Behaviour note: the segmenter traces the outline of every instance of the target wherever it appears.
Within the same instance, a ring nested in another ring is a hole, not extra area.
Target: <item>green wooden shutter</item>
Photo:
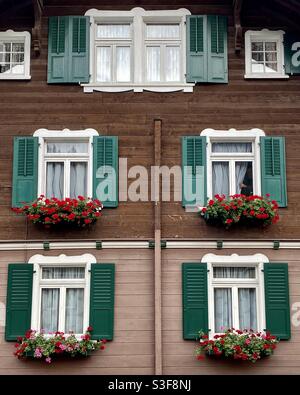
[[[89,82],[89,17],[81,16],[65,16],[59,17],[49,17],[48,50],[48,83],[84,83]]]
[[[202,15],[191,15],[187,17],[187,76],[186,78],[187,82],[195,83],[198,82],[207,82],[207,27],[206,29],[207,22],[206,17]]]
[[[289,290],[288,267],[288,263],[264,263],[265,295],[266,323],[266,329],[274,335],[279,337],[281,339],[288,339],[291,337],[290,318]]]
[[[227,18],[223,16],[209,15],[207,18],[207,31],[208,43],[207,48],[208,52],[207,57],[208,66],[207,67],[208,73],[208,77],[207,81],[214,83],[228,83],[228,72],[227,39]]]
[[[261,174],[262,194],[266,195],[268,192],[271,196],[271,198],[277,201],[280,207],[287,207],[287,197],[286,174],[285,144],[285,137],[261,137],[260,141],[261,145]]]
[[[207,200],[206,191],[206,137],[202,136],[184,136],[182,139],[182,204],[184,207],[188,205],[205,205]],[[196,203],[196,198],[191,195],[196,193],[198,188],[199,197]]]
[[[300,36],[298,37],[286,33],[284,36],[284,40],[285,62],[285,72],[292,75],[295,74],[300,74]]]
[[[18,207],[22,206],[22,203],[29,203],[37,198],[37,188],[38,166],[38,137],[15,137],[14,140],[13,174],[12,197],[12,207]]]
[[[6,318],[5,339],[8,341],[12,341],[16,340],[18,336],[24,336],[25,332],[31,327],[31,315],[32,293],[33,265],[24,263],[25,264],[8,264],[8,271],[7,295],[6,308]]]
[[[114,288],[115,266],[114,264],[106,264],[98,263],[91,265],[91,281],[90,304],[90,325],[93,327],[92,338],[96,340],[99,339],[113,340],[114,318]]]
[[[68,45],[68,41],[69,19],[67,16],[55,16],[53,17],[49,17],[48,42],[48,83],[64,83],[68,82],[69,66]]]
[[[93,194],[94,198],[97,198],[103,203],[104,207],[118,207],[118,137],[114,136],[94,136],[93,143]],[[101,193],[101,183],[105,183],[105,187]],[[113,192],[108,194],[109,191]]]
[[[69,82],[89,83],[89,17],[83,16],[74,16],[70,18],[71,41],[70,44],[70,52],[71,50],[70,59]]]
[[[207,263],[183,263],[182,268],[183,308],[183,339],[191,339],[195,340],[199,335],[199,330],[208,333],[208,301],[207,278]]]

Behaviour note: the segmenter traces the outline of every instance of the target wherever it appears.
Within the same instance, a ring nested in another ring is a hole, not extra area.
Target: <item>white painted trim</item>
[[[246,31],[245,36],[245,72],[244,79],[287,79],[290,77],[285,74],[284,61],[284,44],[283,44],[285,32],[281,30],[273,31],[267,29],[263,29],[259,31],[250,30]],[[271,73],[253,73],[251,67],[251,44],[252,40],[269,40],[276,41],[277,45],[277,59],[279,72]]]
[[[233,327],[238,328],[238,310],[237,301],[237,286],[256,288],[257,292],[256,296],[257,318],[257,331],[264,331],[266,326],[265,309],[264,280],[263,265],[269,261],[268,257],[262,254],[258,254],[243,256],[237,254],[227,255],[217,255],[209,253],[202,257],[201,262],[206,262],[208,271],[208,303],[209,329],[209,337],[213,338],[215,334],[214,309],[214,288],[219,286],[224,287],[233,287],[233,301],[232,305],[233,323]],[[216,266],[236,266],[256,267],[256,279],[213,279],[213,267]]]
[[[262,241],[258,240],[248,241],[228,241],[224,240],[222,249],[274,249],[274,243],[271,241]],[[217,241],[175,241],[169,240],[166,245],[166,249],[183,249],[187,250],[192,249],[217,249]],[[43,242],[8,242],[0,241],[0,251],[20,251],[43,250]],[[102,249],[149,249],[149,241],[102,241]],[[96,242],[86,241],[77,241],[75,242],[49,242],[50,250],[68,250],[85,249],[92,250],[96,249]],[[280,241],[279,249],[282,250],[289,249],[296,250],[300,250],[300,241]]]
[[[128,91],[141,92],[145,91],[160,92],[173,92],[177,91],[192,92],[195,84],[187,83],[185,78],[186,70],[186,30],[185,26],[186,20],[186,16],[191,14],[189,10],[182,8],[175,10],[169,10],[147,11],[140,7],[136,7],[129,11],[114,11],[91,9],[84,14],[90,17],[90,74],[91,76],[89,84],[81,84],[85,93],[92,93],[93,91],[108,92],[124,92]],[[105,23],[131,23],[132,27],[132,35],[131,39],[132,43],[132,82],[124,83],[100,83],[96,81],[95,58],[96,24],[100,22]],[[145,57],[145,39],[144,28],[145,24],[150,22],[165,23],[179,23],[181,30],[180,36],[181,60],[181,77],[180,82],[176,82],[149,83],[145,82],[145,75],[144,71],[145,67],[144,61]]]
[[[0,32],[0,40],[20,40],[24,41],[24,74],[8,74],[0,73],[0,80],[31,80],[30,70],[31,48],[31,34],[27,31],[17,32],[12,30],[8,30],[4,32]]]
[[[39,129],[34,132],[33,136],[38,137],[39,141],[38,158],[38,196],[42,195],[40,194],[46,195],[46,171],[45,148],[45,141],[57,140],[61,140],[65,142],[69,139],[71,140],[78,139],[87,141],[89,143],[88,154],[84,159],[82,155],[82,158],[87,164],[87,196],[90,197],[92,196],[92,188],[93,170],[92,166],[93,160],[93,147],[92,149],[93,136],[97,136],[100,134],[94,129],[89,128],[84,130],[68,130],[70,129],[57,130]],[[64,190],[68,192],[68,188],[66,186],[68,182],[69,185],[69,179],[65,175],[64,180],[65,185]],[[64,161],[68,157],[67,153],[60,161]],[[72,159],[71,156],[67,159]]]
[[[205,136],[207,139],[206,151],[207,159],[207,196],[212,199],[212,151],[211,146],[212,142],[224,142],[237,141],[253,142],[253,152],[249,160],[253,162],[253,190],[254,194],[259,195],[261,194],[261,169],[260,146],[260,137],[265,136],[265,132],[261,129],[255,128],[247,130],[237,130],[233,128],[226,130],[216,130],[209,128],[203,130],[200,134],[200,136]],[[235,194],[232,190],[230,194]],[[242,159],[246,159],[246,157]]]
[[[76,287],[76,283],[84,287],[84,305],[83,328],[84,331],[89,325],[90,287],[90,274],[91,264],[96,263],[96,258],[91,254],[83,254],[79,256],[67,256],[63,254],[56,256],[46,256],[38,254],[31,257],[28,262],[34,265],[33,289],[32,294],[32,301],[31,328],[40,331],[40,325],[41,291],[43,279],[41,281],[41,267],[49,265],[50,266],[85,266],[85,279],[79,283],[78,281],[68,280],[53,280],[53,286],[56,285],[57,287],[68,284]],[[65,328],[58,328],[59,332]],[[75,335],[79,336],[82,334],[77,334]]]

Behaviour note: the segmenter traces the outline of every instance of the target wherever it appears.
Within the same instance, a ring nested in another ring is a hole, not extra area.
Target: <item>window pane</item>
[[[253,42],[252,41],[251,46],[252,51],[263,51],[263,42]]]
[[[268,63],[268,61],[275,62],[277,61],[277,52],[266,52],[265,55],[265,59]]]
[[[111,71],[111,61],[112,63],[111,54],[111,47],[97,47],[97,81],[100,82],[109,82],[112,80]]]
[[[10,53],[0,52],[0,62],[3,63],[8,63],[10,62],[10,58],[11,54]]]
[[[24,43],[12,43],[12,51],[15,52],[24,52]]]
[[[252,64],[251,68],[253,73],[264,73],[264,64],[262,63],[252,63]]]
[[[256,276],[256,272],[254,267],[219,267],[215,266],[214,268],[213,266],[213,274],[214,278],[253,278],[253,280]]]
[[[130,47],[122,47],[118,46],[116,49],[116,60],[117,68],[116,72],[117,74],[116,78],[118,82],[127,82],[131,80],[131,51]]]
[[[265,42],[265,50],[268,51],[276,51],[277,49],[277,47],[276,42]]]
[[[228,329],[232,327],[232,294],[230,288],[214,288],[214,304],[215,310],[214,314],[215,318],[215,332],[221,333]]]
[[[147,80],[150,81],[154,82],[156,81],[160,81],[160,62],[161,60],[160,47],[147,47]]]
[[[11,50],[11,43],[0,41],[0,52],[10,52]]]
[[[213,162],[212,165],[212,185],[213,197],[217,194],[221,195],[223,194],[227,196],[229,195],[229,163],[227,162]]]
[[[71,331],[78,334],[83,333],[83,317],[84,295],[84,289],[75,288],[73,289],[70,288],[66,290],[66,301],[65,324],[65,332],[67,333]]]
[[[116,39],[120,38],[123,39],[127,39],[131,37],[130,26],[130,24],[98,24],[97,27],[97,38],[109,38]]]
[[[264,60],[264,53],[262,52],[253,52],[252,55],[252,60],[258,62],[263,62]]]
[[[277,63],[275,62],[267,62],[265,66],[265,72],[271,73],[276,72],[277,72]]]
[[[49,198],[55,197],[59,199],[62,199],[64,195],[64,163],[62,162],[49,162],[47,163],[46,182],[46,196]]]
[[[167,46],[166,49],[166,81],[172,82],[173,81],[179,81],[180,79],[180,47],[178,46]]]
[[[41,313],[41,328],[46,332],[55,332],[58,330],[59,310],[59,291],[58,287],[53,289],[42,289]]]
[[[87,163],[85,162],[71,162],[70,167],[70,198],[76,198],[79,196],[87,196]]]
[[[239,321],[241,330],[248,329],[253,329],[255,332],[257,329],[257,320],[256,297],[256,288],[241,288],[238,290],[239,308]]]
[[[12,64],[12,66],[11,70],[13,74],[24,74],[24,65],[19,64],[15,65],[17,64]]]
[[[83,267],[43,267],[42,272],[42,279],[84,279],[85,277],[85,268]]]
[[[88,143],[86,142],[75,142],[69,141],[67,142],[47,142],[47,153],[88,153]]]
[[[212,143],[212,152],[217,152],[226,153],[224,152],[231,153],[251,153],[252,151],[252,143],[244,143],[240,142],[232,143],[227,143],[223,142],[225,143]]]
[[[0,73],[9,73],[10,71],[10,64],[0,63]]]
[[[236,193],[239,194],[243,194],[249,196],[249,195],[253,195],[253,175],[252,162],[239,161],[241,162],[235,162],[236,176],[235,174],[236,182]]]
[[[179,39],[180,37],[180,25],[178,24],[147,24],[146,27],[146,34],[147,38],[152,39],[159,39],[163,38],[168,39]]]

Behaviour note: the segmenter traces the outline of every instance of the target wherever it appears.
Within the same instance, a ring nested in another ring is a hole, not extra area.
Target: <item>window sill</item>
[[[171,92],[182,91],[186,93],[192,93],[193,91],[194,84],[180,83],[175,84],[153,84],[149,85],[145,84],[122,84],[118,85],[110,84],[112,85],[84,84],[80,84],[84,89],[84,93],[92,93],[93,91],[108,92],[125,92],[129,91],[138,92],[148,91],[155,92]]]
[[[289,75],[282,75],[276,74],[278,75],[270,74],[245,74],[244,77],[244,79],[289,79]]]
[[[5,78],[2,76],[0,76],[0,81],[15,80],[31,80],[31,76],[29,75],[30,76],[18,75],[15,75],[11,76],[5,76]]]

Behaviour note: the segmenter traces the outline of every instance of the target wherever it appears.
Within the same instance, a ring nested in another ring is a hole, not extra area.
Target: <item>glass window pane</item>
[[[13,53],[12,56],[12,62],[16,63],[20,63],[24,62],[24,53]]]
[[[109,82],[112,80],[111,71],[112,56],[111,55],[111,47],[97,47],[97,81],[100,82]]]
[[[266,62],[265,71],[266,72],[270,73],[277,72],[277,63],[275,62],[276,63],[272,62],[273,63],[269,62]]]
[[[70,198],[76,198],[79,196],[87,196],[87,163],[85,162],[71,162],[70,169]]]
[[[10,61],[10,55],[11,57],[10,53],[1,52],[0,55],[0,62],[3,63],[9,63]]]
[[[228,329],[232,327],[232,293],[230,288],[214,288],[214,307],[215,329],[215,333],[221,333]]]
[[[10,52],[11,50],[11,43],[0,41],[0,51],[3,52]]]
[[[58,330],[59,310],[59,288],[54,288],[52,289],[42,289],[41,312],[41,328],[47,333],[51,332],[55,332]]]
[[[262,63],[252,63],[252,64],[251,68],[253,73],[264,73],[264,64]]]
[[[212,187],[213,197],[217,194],[221,195],[223,194],[227,196],[229,195],[229,163],[227,162],[213,162],[212,165]]]
[[[253,175],[252,162],[240,161],[235,163],[235,167],[236,175],[235,173],[236,189],[236,193],[239,194],[243,194],[248,196],[253,195]]]
[[[83,267],[43,267],[42,272],[42,279],[84,279],[85,277],[85,268]]]
[[[165,59],[166,67],[165,73],[166,71],[166,81],[171,82],[176,81],[180,81],[180,47],[178,46],[167,46],[166,49],[166,55]]]
[[[116,78],[118,82],[129,82],[131,79],[131,51],[130,47],[124,47],[118,46],[116,49],[116,63],[117,67],[116,74],[117,72]]]
[[[159,39],[163,38],[168,39],[179,39],[180,37],[180,25],[178,24],[147,24],[146,27],[146,35],[148,39]]]
[[[265,55],[265,59],[268,63],[268,61],[275,62],[277,61],[277,52],[266,52]]]
[[[88,143],[86,142],[79,142],[69,141],[67,142],[47,142],[47,153],[88,153]]]
[[[252,143],[247,143],[238,142],[234,143],[212,143],[212,152],[229,153],[251,153],[252,151]]]
[[[130,24],[98,24],[97,27],[97,38],[101,38],[122,39],[127,39],[131,37],[131,35]]]
[[[49,162],[47,163],[46,180],[46,196],[49,198],[55,197],[59,199],[62,199],[64,195],[64,163],[62,162]]]
[[[268,51],[276,51],[277,49],[277,43],[275,42],[265,42],[265,50]]]
[[[153,82],[159,82],[160,80],[161,54],[161,50],[159,46],[155,47],[150,46],[152,47],[147,47],[147,80]]]
[[[9,73],[10,71],[10,64],[2,64],[4,63],[0,64],[0,73]]]
[[[24,52],[24,43],[12,43],[12,51],[15,52]]]
[[[253,278],[253,280],[256,276],[256,271],[254,267],[223,267],[219,267],[215,266],[214,268],[213,266],[213,277],[216,278]]]
[[[253,42],[252,41],[251,46],[252,51],[263,51],[263,42]]]
[[[262,52],[252,52],[252,60],[256,62],[263,62],[264,60],[264,53]]]
[[[255,332],[257,329],[257,320],[256,297],[256,288],[241,288],[238,290],[239,310],[239,327],[241,330],[248,329],[246,330],[253,329]]]
[[[83,332],[83,317],[84,295],[84,288],[75,288],[73,289],[69,287],[66,291],[66,300],[65,323],[65,333],[72,332],[79,334]]]
[[[13,74],[24,74],[24,65],[20,64],[12,64],[12,66],[11,70]]]

